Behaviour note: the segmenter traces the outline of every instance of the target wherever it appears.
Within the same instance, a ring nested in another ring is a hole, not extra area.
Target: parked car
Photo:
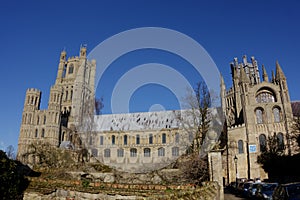
[[[278,185],[278,183],[265,183],[261,184],[258,184],[257,187],[256,193],[255,195],[256,199],[263,200],[270,200],[272,199],[272,195],[274,191],[274,190]]]
[[[259,185],[264,183],[259,182],[257,183],[258,182],[254,183],[251,185],[250,186],[248,189],[248,197],[250,198],[254,198],[256,193],[257,187]]]
[[[249,188],[253,185],[253,182],[245,182],[242,187],[242,188],[240,192],[242,197],[247,197],[248,196],[248,192]]]
[[[273,200],[300,200],[300,182],[295,183],[283,184],[282,184],[276,187],[272,196],[273,198]]]
[[[230,192],[234,193],[232,192],[235,192],[236,188],[236,184],[237,186],[236,182],[231,182],[228,186],[227,184],[227,188]]]

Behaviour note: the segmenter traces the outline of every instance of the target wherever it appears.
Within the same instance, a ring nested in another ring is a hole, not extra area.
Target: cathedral
[[[286,78],[280,65],[276,61],[276,72],[269,77],[263,65],[262,66],[262,77],[260,76],[258,64],[253,56],[249,62],[246,56],[245,55],[240,63],[236,57],[230,65],[232,77],[232,86],[227,91],[223,83],[221,87],[223,108],[227,119],[228,129],[228,145],[224,169],[225,169],[224,175],[229,182],[233,181],[237,178],[257,178],[266,179],[267,175],[257,162],[257,156],[266,149],[268,136],[276,136],[279,142],[280,148],[285,149],[286,153],[291,153],[291,143],[289,135],[291,132],[291,127],[293,116],[288,87]]]
[[[194,135],[183,131],[177,118],[178,111],[169,111],[104,115],[94,116],[96,60],[87,60],[87,47],[81,46],[79,56],[67,58],[65,50],[61,52],[55,84],[51,87],[47,110],[40,110],[41,91],[32,88],[27,90],[25,98],[19,137],[17,159],[25,163],[35,163],[37,158],[29,154],[30,144],[36,144],[41,145],[47,143],[52,146],[56,147],[74,149],[88,147],[90,154],[99,161],[121,170],[131,170],[146,169],[141,172],[153,169],[160,163],[168,163],[177,158],[186,151],[186,147],[193,139]],[[249,62],[245,55],[240,63],[236,57],[230,65],[232,77],[232,86],[227,90],[224,81],[221,79],[221,101],[227,124],[227,147],[224,151],[223,158],[224,180],[229,183],[237,178],[268,178],[266,174],[257,162],[257,156],[265,149],[268,136],[276,136],[282,147],[286,146],[286,152],[290,153],[290,141],[289,137],[293,115],[286,78],[280,65],[276,61],[276,72],[269,77],[263,65],[261,77],[258,64],[253,56]]]

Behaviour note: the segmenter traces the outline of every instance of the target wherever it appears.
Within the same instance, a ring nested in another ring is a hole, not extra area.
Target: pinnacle
[[[269,82],[268,81],[268,76],[265,68],[263,64],[262,66],[263,76],[263,81]]]
[[[278,61],[276,61],[276,80],[285,79],[286,79],[286,78],[281,68],[281,66],[280,66]]]

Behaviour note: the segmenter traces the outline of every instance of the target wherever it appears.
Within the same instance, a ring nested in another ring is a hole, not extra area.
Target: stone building
[[[260,178],[262,179],[267,178],[267,175],[257,162],[257,157],[266,147],[266,143],[268,136],[277,136],[280,147],[286,146],[287,153],[291,152],[289,134],[291,131],[291,125],[293,117],[287,81],[282,69],[278,62],[276,62],[276,74],[272,73],[270,79],[263,65],[262,66],[262,80],[260,76],[257,61],[252,56],[250,63],[245,55],[241,63],[239,63],[237,58],[230,64],[232,77],[232,87],[226,91],[224,81],[221,88],[224,110],[227,116],[228,132],[228,146],[227,157],[224,157],[226,165],[224,168],[224,175],[229,182],[233,181],[237,178]],[[235,163],[234,158],[237,158]]]
[[[32,88],[27,90],[24,105],[19,137],[17,159],[18,159],[24,162],[33,162],[37,158],[28,156],[30,144],[41,144],[46,143],[57,147],[64,141],[71,141],[75,144],[80,145],[81,141],[77,134],[73,130],[76,125],[81,119],[78,119],[78,116],[82,116],[86,103],[87,99],[93,101],[94,97],[94,81],[96,65],[96,61],[88,61],[86,55],[86,47],[81,47],[79,56],[67,58],[65,50],[61,52],[55,84],[51,87],[48,104],[48,109],[44,110],[40,110],[41,94],[40,90]]]
[[[69,144],[71,148],[76,149],[84,147],[89,149],[91,155],[102,162],[124,170],[150,170],[160,164],[165,164],[177,158],[182,154],[193,140],[194,135],[182,129],[175,113],[183,111],[170,111],[121,114],[94,116],[94,100],[96,60],[87,60],[85,47],[81,47],[79,56],[67,58],[65,51],[61,52],[55,84],[51,87],[47,110],[40,110],[41,92],[37,89],[28,89],[26,93],[19,138],[17,158],[26,163],[33,163],[37,159],[28,154],[32,143],[40,145],[44,143],[57,147]],[[267,176],[257,162],[257,156],[265,149],[267,137],[275,134],[281,145],[285,144],[290,149],[289,133],[293,116],[286,78],[278,62],[276,64],[276,73],[269,78],[264,67],[262,65],[262,79],[259,73],[257,62],[253,56],[249,63],[245,55],[241,64],[236,58],[231,64],[232,86],[228,91],[223,81],[221,81],[221,95],[223,111],[226,115],[228,127],[228,148],[223,155],[224,165],[224,178],[228,182],[233,181],[237,178],[266,178]],[[235,156],[237,160],[237,166],[234,161]],[[236,166],[238,173],[236,177]]]

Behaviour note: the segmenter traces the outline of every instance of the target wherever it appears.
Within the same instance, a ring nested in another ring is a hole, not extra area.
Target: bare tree
[[[15,151],[13,146],[11,145],[9,145],[6,149],[6,154],[8,158],[14,160],[16,155],[15,156]]]
[[[295,150],[300,151],[300,116],[298,116],[294,118],[292,126],[292,132],[291,137],[290,135],[292,141],[293,147]]]
[[[186,109],[181,112],[178,118],[184,131],[184,135],[189,139],[190,145],[189,149],[189,153],[199,153],[202,142],[203,143],[210,126],[211,120],[211,113],[210,109],[211,103],[211,99],[209,91],[204,82],[199,82],[193,91],[188,91],[188,95],[184,98],[184,102]]]

